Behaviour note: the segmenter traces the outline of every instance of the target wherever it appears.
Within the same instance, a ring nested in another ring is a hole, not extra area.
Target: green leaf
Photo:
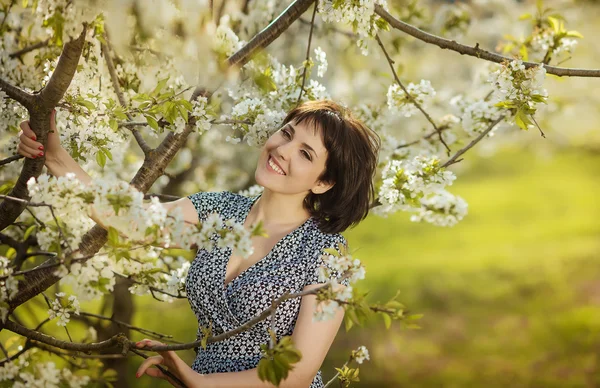
[[[559,20],[554,17],[550,16],[546,18],[547,19],[551,28],[552,28],[554,32],[558,34],[560,31],[560,24]]]
[[[112,130],[116,132],[118,129],[118,121],[113,118],[112,117],[109,121],[109,126]]]
[[[111,161],[113,160],[112,154],[109,149],[105,148],[102,149],[102,150]]]
[[[99,166],[103,168],[105,166],[106,162],[106,153],[105,155],[102,151],[96,153],[96,160]]]
[[[532,18],[532,14],[530,13],[525,13],[521,15],[520,15],[518,19],[519,20],[525,20],[530,19]]]
[[[117,230],[113,227],[109,227],[108,232],[108,240],[112,246],[118,246],[119,242],[119,234]]]
[[[518,110],[516,115],[515,116],[515,122],[521,129],[526,130],[528,129],[528,125],[532,123],[528,116],[527,115],[523,110]]]
[[[151,93],[151,95],[155,96],[159,94],[164,87],[168,81],[169,78],[167,76],[167,78],[160,80],[155,88]]]
[[[326,248],[322,250],[324,251],[322,252],[328,253],[326,254],[332,255],[336,257],[339,257],[340,255],[338,251],[334,248]]]
[[[572,30],[571,31],[567,31],[565,35],[566,37],[579,38],[584,38],[584,36],[580,33],[578,31]]]
[[[392,319],[387,313],[383,313],[382,315],[386,329],[389,329],[391,327]]]
[[[354,324],[351,318],[346,314],[344,317],[344,321],[345,327],[346,332],[347,332],[352,328]]]
[[[155,120],[152,116],[146,115],[145,117],[149,126],[154,129],[154,130],[159,131],[159,126],[157,120]]]
[[[36,227],[36,225],[34,224],[27,228],[26,232],[24,234],[23,240],[27,240],[28,238],[35,229]]]

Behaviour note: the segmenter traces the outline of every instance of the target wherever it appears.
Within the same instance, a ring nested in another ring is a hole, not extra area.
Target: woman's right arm
[[[54,176],[59,177],[64,176],[68,173],[74,173],[78,180],[87,185],[92,184],[92,179],[60,144],[60,139],[57,131],[53,112],[50,119],[51,125],[51,130],[48,136],[47,144],[45,150],[42,144],[37,142],[35,134],[31,129],[28,121],[23,121],[20,125],[22,132],[18,149],[18,153],[29,158],[36,158],[46,155],[45,165],[50,173]],[[167,202],[162,204],[169,212],[173,209],[180,208],[184,216],[185,223],[189,225],[196,225],[199,221],[198,215],[194,205],[189,198],[184,197],[180,199],[172,202]],[[100,214],[92,207],[90,217],[103,228],[108,229],[103,220],[113,215],[111,214]]]

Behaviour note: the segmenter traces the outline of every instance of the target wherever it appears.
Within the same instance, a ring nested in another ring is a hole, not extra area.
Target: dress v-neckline
[[[301,230],[313,217],[309,217],[305,222],[294,229],[281,238],[264,257],[257,261],[234,277],[230,281],[226,283],[227,272],[227,268],[233,254],[232,249],[227,247],[226,254],[227,259],[225,262],[224,271],[223,269],[222,286],[223,292],[227,292],[230,286],[242,277],[246,273],[268,260],[268,259],[276,249],[280,245],[293,234]],[[240,222],[244,224],[253,206],[261,196],[260,194],[249,201],[245,210],[245,214]]]

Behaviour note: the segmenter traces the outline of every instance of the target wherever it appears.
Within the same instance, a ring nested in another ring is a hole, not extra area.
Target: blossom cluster
[[[320,48],[322,47],[317,47],[314,51],[317,64],[318,64],[317,70],[317,74],[319,77],[323,77],[328,67],[328,63],[326,57],[326,53]]]
[[[546,55],[548,53],[549,55],[556,56],[563,54],[567,54],[572,55],[578,43],[577,39],[563,37],[559,39],[553,28],[545,28],[537,31],[533,36],[530,44],[532,51]]]
[[[511,110],[514,115],[515,123],[523,129],[527,129],[528,126],[533,124],[529,118],[536,112],[538,103],[545,103],[548,95],[547,91],[543,87],[543,82],[547,71],[543,65],[526,68],[522,60],[518,59],[502,64],[499,69],[490,75],[489,81],[494,87],[493,100],[497,102],[497,106]]]
[[[492,102],[482,99],[470,98],[459,94],[450,100],[450,104],[458,109],[460,118],[460,122],[464,131],[470,136],[473,136],[484,131],[494,121],[501,117],[502,111]],[[489,135],[493,136],[493,130]]]
[[[411,218],[412,222],[425,221],[441,226],[450,226],[461,220],[466,214],[467,206],[463,199],[446,192],[445,187],[452,184],[456,178],[454,174],[440,166],[437,157],[430,157],[418,156],[410,160],[389,160],[382,171],[382,184],[379,190],[379,200],[382,205],[375,209],[378,214],[384,216],[399,210],[415,213]]]
[[[414,213],[411,217],[411,221],[416,222],[424,221],[435,225],[448,227],[453,226],[460,221],[466,216],[468,209],[468,204],[463,198],[454,195],[445,190],[441,190],[436,193],[420,199],[421,207],[414,209]]]
[[[351,300],[353,296],[353,290],[352,285],[358,280],[364,279],[365,275],[365,269],[359,259],[353,258],[351,254],[347,252],[346,246],[340,245],[336,248],[327,248],[319,258],[322,265],[317,269],[319,282],[331,285],[325,292],[318,295],[318,302],[313,317],[313,321],[321,321],[331,319],[335,314],[341,302],[346,302]],[[341,284],[340,282],[347,282],[350,284],[346,285]]]
[[[62,387],[79,388],[87,386],[91,381],[90,376],[84,375],[75,375],[69,368],[57,369],[55,362],[41,362],[37,361],[38,357],[32,358],[32,354],[36,350],[30,350],[17,358],[0,366],[0,382],[6,383],[15,388],[28,388],[33,387],[56,388]]]
[[[318,2],[318,11],[324,22],[340,22],[351,25],[360,38],[357,43],[363,55],[368,55],[368,43],[369,39],[375,36],[377,32],[385,23],[379,16],[375,14],[375,4],[379,5],[387,10],[387,0],[360,0],[346,1],[324,0]]]
[[[71,286],[75,295],[78,295],[79,299],[86,301],[95,299],[106,293],[113,291],[116,280],[113,270],[114,264],[106,255],[99,255],[91,258],[83,263],[75,262],[71,264],[70,268],[62,267],[56,273],[62,277],[59,283]]]
[[[422,107],[434,97],[436,93],[429,80],[421,80],[419,84],[410,83],[405,87],[408,92],[408,96],[404,91],[396,82],[388,88],[387,97],[387,105],[390,110],[406,117],[410,117],[419,111],[413,101],[415,101]]]
[[[8,301],[17,294],[18,290],[18,281],[12,276],[13,270],[10,266],[10,260],[4,256],[0,256],[0,277],[3,277],[0,281],[0,321],[3,322],[5,321],[8,313]]]
[[[65,326],[69,323],[71,314],[79,315],[80,311],[79,301],[75,295],[69,296],[65,305],[62,298],[66,296],[65,292],[60,292],[55,294],[57,298],[52,301],[50,305],[50,309],[48,311],[49,317],[52,321],[52,319],[58,318],[57,326]]]
[[[362,364],[365,360],[370,360],[370,356],[368,350],[365,346],[360,346],[355,350],[353,350],[351,354],[351,358],[355,360],[358,364]]]
[[[268,108],[264,100],[257,98],[250,98],[241,101],[233,107],[230,118],[238,123],[232,124],[232,128],[239,131],[243,134],[243,138],[250,146],[259,147],[263,145],[272,133],[277,130],[285,117],[286,113],[282,110],[272,109]],[[238,143],[241,139],[229,136],[228,140],[233,143]]]
[[[202,133],[210,129],[211,125],[211,119],[207,111],[207,107],[208,101],[206,97],[199,96],[192,104],[193,108],[191,114],[195,120],[195,127],[198,133]]]

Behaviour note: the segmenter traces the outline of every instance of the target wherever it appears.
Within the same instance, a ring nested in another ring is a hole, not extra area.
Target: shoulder
[[[330,248],[334,248],[339,250],[339,245],[347,246],[347,241],[344,236],[339,233],[326,233],[321,231],[317,226],[316,222],[312,222],[314,223],[310,226],[310,240],[309,244],[312,248],[313,253],[312,257],[316,259],[322,254],[324,249]]]
[[[249,201],[250,199],[241,195],[227,191],[221,191],[219,192],[200,192],[192,194],[187,197],[192,203],[196,209],[201,219],[205,218],[210,214],[215,213],[223,215],[223,213],[228,213]]]

